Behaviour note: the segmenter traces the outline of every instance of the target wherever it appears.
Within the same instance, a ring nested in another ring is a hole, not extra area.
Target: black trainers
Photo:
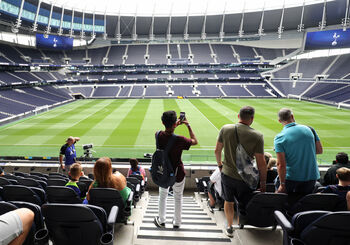
[[[174,230],[175,229],[179,229],[180,227],[180,225],[175,225],[174,223],[174,219],[172,222]]]
[[[233,229],[231,225],[229,228],[228,226],[225,230],[225,234],[229,237],[232,238],[233,236]]]
[[[165,228],[165,223],[161,223],[158,216],[157,215],[154,219],[154,222],[153,223],[159,228]]]
[[[215,205],[214,207],[210,206],[210,201],[208,200],[207,204],[208,208],[211,213],[215,213],[214,212]]]

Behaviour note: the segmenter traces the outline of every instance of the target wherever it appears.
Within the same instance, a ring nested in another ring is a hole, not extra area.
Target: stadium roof
[[[209,15],[228,14],[246,12],[254,12],[264,10],[270,10],[302,6],[303,4],[308,5],[325,2],[325,0],[260,0],[194,0],[128,0],[127,2],[123,0],[69,0],[43,0],[43,2],[57,6],[64,6],[65,8],[79,10],[86,12],[105,13],[111,15],[136,16],[184,16]],[[335,1],[333,0],[326,0],[328,2]]]

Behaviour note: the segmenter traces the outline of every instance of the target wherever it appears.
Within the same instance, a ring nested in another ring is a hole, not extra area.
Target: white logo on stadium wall
[[[334,41],[332,42],[332,46],[336,46],[338,44],[337,41],[337,40],[340,36],[341,35],[337,35],[336,31],[333,36]]]
[[[57,43],[58,41],[55,37],[53,40],[53,47],[57,47]]]

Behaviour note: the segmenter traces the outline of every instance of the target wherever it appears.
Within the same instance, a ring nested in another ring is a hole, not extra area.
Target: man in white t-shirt
[[[219,168],[216,168],[215,170],[210,177],[209,189],[208,193],[209,199],[208,204],[209,210],[213,213],[217,199],[222,197],[221,175],[221,172]]]

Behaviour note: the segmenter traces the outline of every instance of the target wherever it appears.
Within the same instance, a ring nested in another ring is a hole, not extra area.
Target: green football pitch
[[[280,132],[283,126],[277,122],[277,111],[284,106],[293,109],[297,122],[314,127],[318,133],[324,146],[324,154],[317,157],[320,164],[330,164],[338,151],[350,152],[350,110],[339,110],[333,107],[307,102],[284,99],[97,99],[93,100],[81,100],[59,107],[47,112],[0,127],[0,156],[58,156],[60,147],[68,136],[73,135],[81,138],[76,147],[78,156],[83,155],[82,144],[94,143],[94,157],[106,156],[121,158],[137,157],[142,158],[144,153],[152,153],[155,149],[155,142],[154,135],[156,131],[163,128],[160,118],[163,111],[174,110],[178,113],[184,111],[200,144],[183,153],[183,159],[185,163],[207,163],[215,161],[214,150],[218,133],[221,127],[225,124],[237,122],[237,114],[241,106],[250,105],[256,108],[255,120],[252,127],[264,133],[265,150],[273,154],[273,140],[276,134]],[[175,134],[188,136],[187,128],[183,124],[176,129]]]

